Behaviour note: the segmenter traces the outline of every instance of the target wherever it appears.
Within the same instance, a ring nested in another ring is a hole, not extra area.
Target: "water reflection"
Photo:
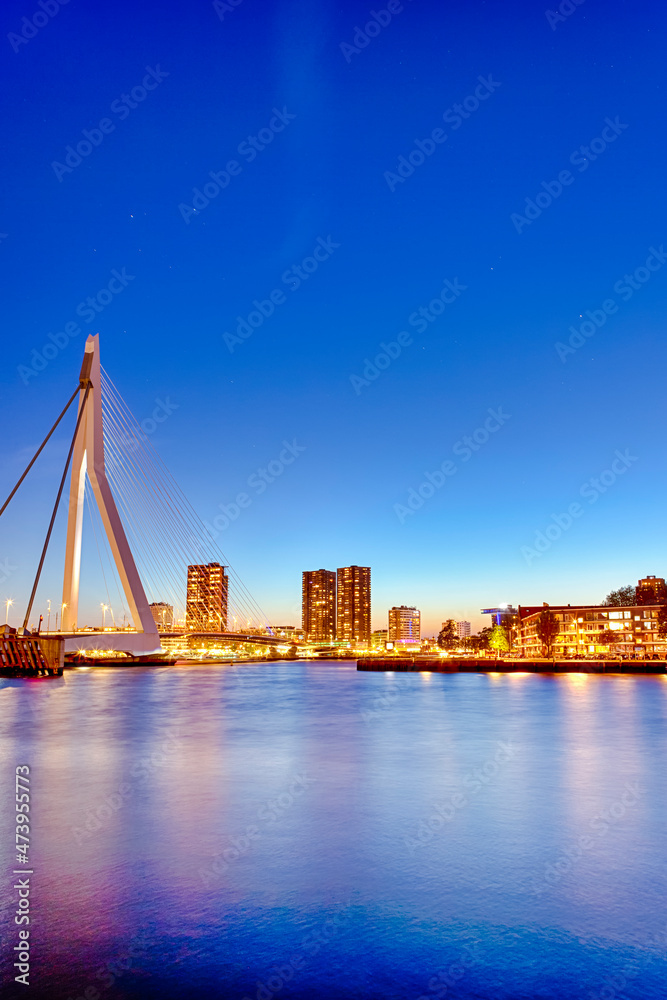
[[[30,763],[34,776],[35,955],[32,997],[79,997],[91,985],[108,997],[256,996],[258,982],[278,997],[416,997],[436,994],[428,985],[457,963],[466,973],[454,981],[460,997],[569,997],[600,992],[613,969],[633,968],[636,996],[662,997],[665,963],[656,946],[667,879],[661,848],[667,816],[662,763],[666,747],[667,688],[663,677],[395,674],[358,673],[352,664],[298,663],[158,669],[72,671],[51,687],[8,682],[0,687],[3,780],[10,783],[16,763]],[[11,870],[11,815],[1,830],[4,871]],[[11,936],[11,893],[3,892],[1,913]],[[3,953],[3,982],[13,976]]]

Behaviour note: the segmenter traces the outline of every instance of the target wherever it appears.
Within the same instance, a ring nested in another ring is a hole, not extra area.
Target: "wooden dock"
[[[19,636],[16,630],[3,625],[0,629],[0,676],[9,677],[53,677],[62,675],[64,663],[64,639],[60,637],[46,637],[35,635]]]

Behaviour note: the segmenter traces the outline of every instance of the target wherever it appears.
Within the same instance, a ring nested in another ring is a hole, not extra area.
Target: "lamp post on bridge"
[[[14,603],[12,599],[6,599],[6,619],[5,624],[8,624],[8,611],[10,606]]]

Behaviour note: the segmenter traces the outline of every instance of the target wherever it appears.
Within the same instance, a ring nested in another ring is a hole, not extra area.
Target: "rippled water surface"
[[[667,683],[663,677],[416,675],[357,673],[354,664],[273,663],[257,665],[74,671],[55,681],[0,681],[1,766],[4,809],[0,820],[2,980],[10,995],[93,1000],[119,998],[421,998],[663,998],[667,996],[667,791],[665,782]],[[15,766],[30,765],[32,802],[31,987],[14,984],[11,951],[17,940],[13,808]]]

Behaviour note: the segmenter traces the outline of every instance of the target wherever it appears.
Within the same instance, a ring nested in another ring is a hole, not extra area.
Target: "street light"
[[[65,603],[61,603],[61,631],[63,630],[64,626],[64,621],[63,623],[64,615],[64,610],[69,606]]]
[[[50,624],[51,606],[51,602],[48,598],[47,601],[48,606],[47,621],[47,633],[50,632]]]
[[[13,603],[14,603],[12,599],[6,599],[6,620],[5,624],[8,624],[8,612],[9,606],[13,605]]]
[[[101,603],[100,607],[101,606],[103,613],[103,631],[105,628],[106,611],[108,608],[108,606],[102,603]]]

